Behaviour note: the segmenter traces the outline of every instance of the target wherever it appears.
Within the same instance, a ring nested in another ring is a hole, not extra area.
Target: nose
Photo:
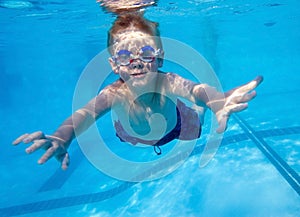
[[[130,65],[131,68],[134,69],[141,69],[145,66],[144,65],[139,59],[133,59]]]

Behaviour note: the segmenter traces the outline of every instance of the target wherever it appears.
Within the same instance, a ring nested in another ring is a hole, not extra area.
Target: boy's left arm
[[[256,95],[256,91],[254,90],[263,80],[263,76],[257,76],[256,78],[249,82],[245,84],[238,87],[232,89],[224,93],[218,91],[214,88],[210,86],[203,84],[199,84],[194,86],[192,90],[192,94],[195,98],[197,104],[202,102],[215,113],[219,126],[217,130],[218,133],[221,133],[225,131],[227,127],[227,122],[230,115],[235,112],[239,112],[246,109],[248,106],[248,102],[253,99]]]
[[[206,84],[197,84],[189,80],[183,78],[178,75],[169,73],[167,76],[170,87],[168,88],[174,95],[180,96],[189,100],[195,103],[200,106],[205,106],[211,109],[215,113],[219,126],[217,130],[218,133],[222,133],[226,130],[228,118],[232,113],[241,111],[247,108],[248,106],[247,102],[253,99],[256,95],[256,91],[254,90],[263,80],[263,76],[258,76],[251,81],[245,84],[228,91],[224,93],[218,91],[217,89]]]

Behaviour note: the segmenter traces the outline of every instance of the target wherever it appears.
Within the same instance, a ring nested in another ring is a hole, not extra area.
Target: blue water
[[[185,43],[194,48],[205,57],[214,69],[222,86],[226,90],[245,82],[260,74],[264,76],[264,83],[257,89],[258,97],[249,104],[249,109],[232,117],[222,143],[217,153],[207,166],[199,169],[199,161],[209,130],[210,117],[208,113],[202,135],[190,157],[176,170],[167,176],[157,180],[139,183],[121,181],[107,176],[95,168],[84,156],[75,140],[70,148],[71,164],[68,171],[61,171],[57,162],[53,159],[41,166],[36,163],[42,151],[29,155],[24,152],[25,146],[12,147],[11,143],[19,134],[41,130],[50,134],[67,117],[72,113],[72,101],[76,84],[84,68],[93,57],[106,48],[107,31],[115,17],[103,12],[94,1],[65,0],[39,1],[7,1],[0,1],[0,95],[1,99],[0,118],[1,137],[0,168],[0,216],[91,216],[95,217],[118,216],[182,216],[187,217],[245,216],[250,217],[254,216],[295,217],[300,214],[300,138],[300,111],[299,89],[300,79],[299,73],[300,63],[300,4],[298,0],[273,1],[275,0],[221,0],[159,1],[157,5],[147,9],[146,17],[159,22],[162,35]],[[140,157],[138,150],[121,143],[114,137],[113,128],[109,126],[102,129],[116,152],[130,150],[127,157],[131,160]],[[162,70],[185,74],[185,70],[167,63]],[[147,149],[141,151],[152,159],[156,157],[151,148]],[[109,123],[110,116],[106,116],[98,125]],[[171,148],[163,146],[163,151],[166,152]]]

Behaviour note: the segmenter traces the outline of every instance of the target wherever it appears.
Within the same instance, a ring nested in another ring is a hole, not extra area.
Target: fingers
[[[244,85],[242,85],[239,89],[238,87],[239,92],[245,92],[245,93],[250,91],[254,89],[263,81],[263,77],[261,76],[257,76],[256,78]]]
[[[230,115],[235,112],[239,112],[246,109],[248,106],[248,104],[246,103],[239,103],[241,104],[236,104],[228,106],[221,111],[220,110],[217,114],[216,113],[219,126],[216,131],[218,133],[222,133],[226,130],[227,126],[227,123]]]
[[[68,152],[66,152],[60,155],[58,155],[57,154],[56,159],[61,162],[61,168],[64,170],[68,169],[69,163],[70,165],[70,160]]]
[[[256,97],[256,91],[253,91],[243,96],[239,101],[239,103],[244,103],[250,101],[254,98]]]
[[[16,145],[22,142],[26,144],[32,142],[32,141],[45,138],[45,137],[42,131],[39,131],[29,134],[28,133],[24,134],[18,138],[14,141],[13,142],[13,143],[11,144]]]
[[[61,162],[61,167],[64,171],[65,170],[68,168],[70,162],[69,157],[69,155],[65,149],[61,146],[57,144],[52,142],[52,146],[49,148],[47,150],[44,154],[38,161],[39,164],[43,164],[49,160],[51,158],[55,156],[57,160]]]
[[[35,140],[41,139],[45,138],[45,137],[42,131],[39,131],[35,132],[29,135],[23,139],[24,144],[25,143],[29,143]]]
[[[55,155],[56,149],[53,145],[52,147],[51,147],[48,149],[47,150],[38,161],[39,164],[43,164],[47,161],[52,157]]]
[[[52,140],[51,137],[47,138],[46,137],[43,132],[39,131],[29,134],[27,133],[22,135],[12,142],[13,145],[16,145],[22,142],[26,144],[29,143],[33,142],[34,143],[24,150],[29,154],[39,149],[44,148],[46,151],[38,161],[39,164],[43,164],[47,161],[54,156],[61,162],[61,166],[64,171],[68,168],[70,162],[68,153],[67,153],[65,148],[57,143],[57,141]]]
[[[218,133],[222,133],[226,130],[227,126],[227,124],[229,116],[225,115],[227,116],[224,116],[220,119],[218,125],[219,123],[219,126],[216,131]]]
[[[257,86],[260,85],[260,82],[261,84],[264,79],[263,76],[258,76],[254,79],[257,83]]]
[[[227,112],[228,116],[235,112],[239,112],[245,110],[248,106],[248,104],[246,103],[239,103],[241,104],[236,104],[229,106],[226,107]]]
[[[262,76],[258,76],[250,82],[236,89],[231,94],[233,95],[228,97],[230,98],[232,102],[239,103],[244,103],[249,101],[256,97],[256,91],[252,89],[254,89],[263,81],[263,77]]]
[[[224,106],[228,106],[232,104],[236,104],[248,102],[249,101],[256,97],[256,91],[252,89],[253,85],[252,87],[248,86],[243,86],[238,88],[233,91],[229,92],[231,93],[226,95],[229,97],[227,97],[226,102]]]
[[[225,93],[226,99],[225,105],[224,105],[223,109],[217,112],[216,114],[219,126],[217,130],[216,129],[217,133],[221,133],[225,131],[227,127],[227,122],[230,115],[235,112],[239,112],[245,110],[248,106],[247,102],[253,99],[256,95],[256,91],[252,90],[254,89],[263,82],[263,77],[261,76],[257,76],[256,78],[246,84],[239,87],[231,90]]]
[[[256,78],[249,82],[245,84],[235,88],[225,93],[226,98],[227,97],[232,95],[241,96],[251,91],[257,87],[263,81],[263,77],[261,76],[257,76]]]
[[[30,154],[31,153],[43,147],[43,148],[47,148],[48,145],[48,148],[51,144],[52,143],[48,140],[44,139],[42,139],[34,141],[34,143],[26,149],[25,148],[26,153]]]
[[[228,106],[237,104],[246,103],[250,101],[254,98],[256,97],[256,91],[252,91],[252,92],[245,94],[241,96],[235,97],[230,99],[231,101],[228,100],[226,105],[224,106]]]
[[[61,164],[61,168],[64,170],[66,170],[68,167],[70,163],[70,161],[69,154],[67,153],[65,153],[62,158]]]
[[[12,142],[13,145],[16,145],[22,142],[23,140],[24,139],[30,135],[27,133],[22,135]]]

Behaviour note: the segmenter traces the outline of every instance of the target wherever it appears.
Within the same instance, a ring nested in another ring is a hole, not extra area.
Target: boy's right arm
[[[51,158],[55,156],[57,160],[61,162],[62,169],[67,169],[69,164],[69,156],[67,150],[75,136],[75,134],[78,135],[83,132],[92,125],[95,121],[97,119],[110,110],[112,103],[114,99],[111,89],[115,88],[111,86],[111,88],[107,88],[103,90],[85,106],[77,111],[64,121],[52,135],[45,135],[43,132],[39,131],[29,134],[27,133],[17,138],[12,144],[17,145],[23,142],[23,143],[27,144],[33,142],[33,144],[25,149],[28,154],[42,148],[46,151],[38,161],[39,164],[43,164]]]

